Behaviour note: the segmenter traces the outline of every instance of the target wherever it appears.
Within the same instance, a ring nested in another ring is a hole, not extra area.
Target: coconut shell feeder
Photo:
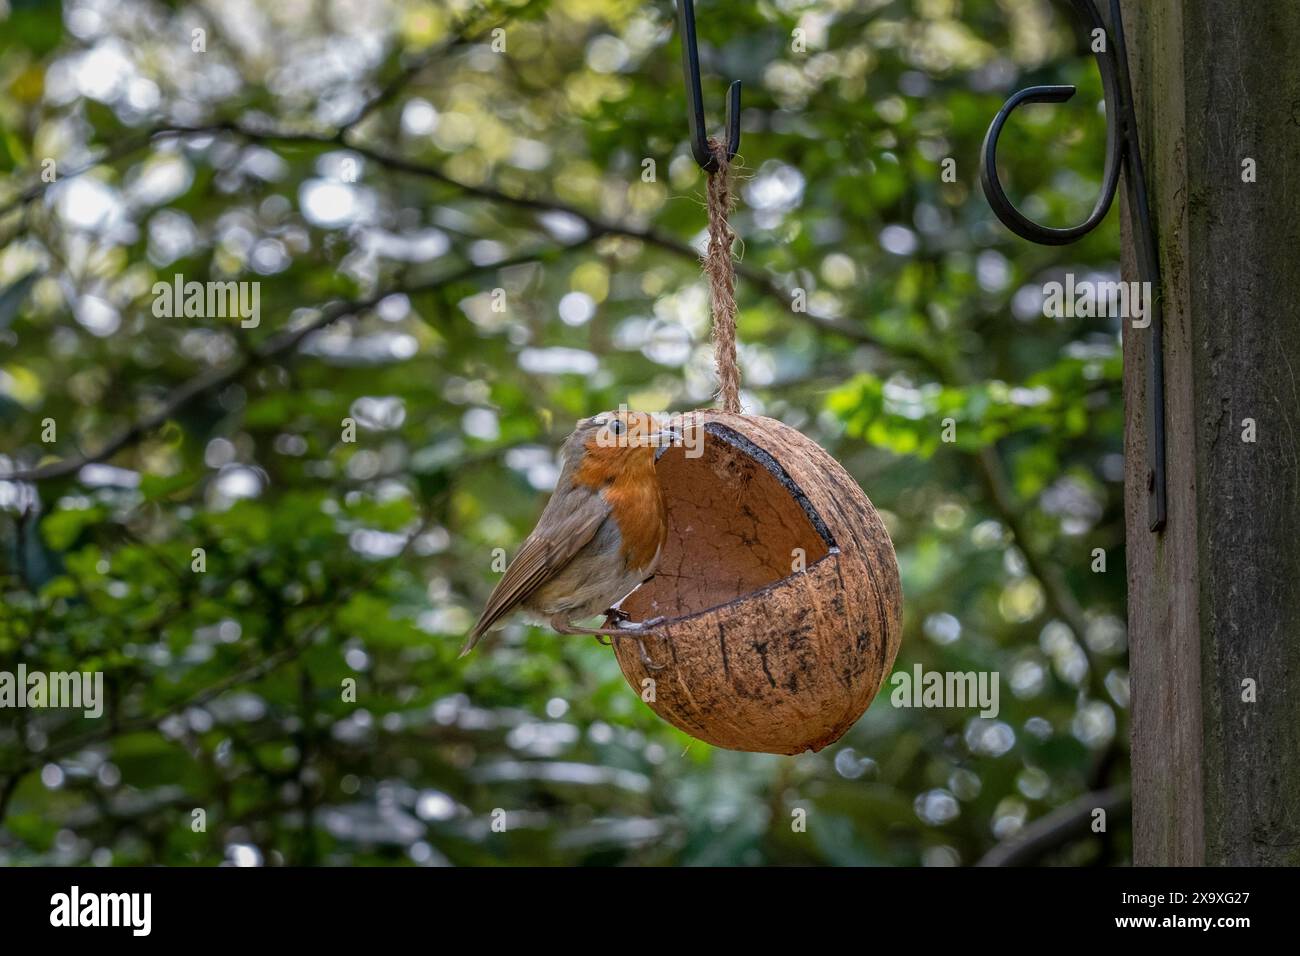
[[[722,748],[789,755],[820,750],[841,737],[863,714],[891,671],[901,640],[901,584],[893,546],[881,518],[858,484],[831,455],[797,430],[770,418],[741,414],[732,232],[727,219],[733,204],[730,165],[740,141],[740,82],[729,87],[726,142],[706,139],[692,0],[677,0],[693,157],[707,173],[708,244],[703,267],[710,285],[716,365],[722,409],[687,412],[673,422],[685,440],[660,454],[656,467],[666,506],[668,535],[656,573],[619,603],[621,622],[610,616],[606,627],[628,626],[637,639],[612,642],[625,679],[655,713],[691,736]]]
[[[857,483],[828,453],[798,431],[770,418],[707,410],[680,416],[678,428],[703,430],[703,440],[667,449],[656,465],[667,505],[668,539],[656,574],[619,604],[632,623],[664,617],[640,639],[657,670],[646,665],[635,641],[613,642],[624,678],[660,717],[699,740],[728,749],[789,755],[820,750],[843,735],[865,711],[890,671],[901,641],[901,587],[893,547],[880,517]],[[701,447],[703,455],[688,457],[691,447]]]

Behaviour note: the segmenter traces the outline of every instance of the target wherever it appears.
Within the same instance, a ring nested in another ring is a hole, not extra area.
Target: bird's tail
[[[469,654],[480,640],[487,629],[484,620],[481,619],[467,637],[458,656],[458,660]]]

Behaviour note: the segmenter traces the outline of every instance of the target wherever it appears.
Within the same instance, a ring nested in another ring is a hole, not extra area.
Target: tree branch
[[[80,454],[34,468],[17,470],[0,475],[0,480],[36,482],[74,474],[87,464],[104,461],[123,449],[139,441],[197,398],[238,380],[253,368],[294,350],[309,336],[344,318],[373,307],[389,294],[402,293],[416,295],[433,291],[480,274],[534,261],[540,253],[532,252],[488,265],[468,267],[450,275],[421,284],[386,289],[363,299],[331,304],[323,308],[317,318],[296,329],[287,329],[275,334],[261,347],[226,365],[200,374],[175,389],[157,410],[135,421],[93,452]],[[592,236],[563,247],[564,252],[592,242]]]
[[[349,139],[353,121],[329,133],[262,129],[228,120],[199,125],[172,125],[159,127],[137,140],[105,154],[98,163],[125,157],[156,139],[169,136],[231,134],[255,143],[284,143],[344,148],[384,168],[439,183],[473,198],[537,213],[567,215],[582,223],[593,236],[618,236],[631,239],[696,263],[700,254],[693,246],[648,226],[631,226],[602,218],[556,199],[512,195],[489,186],[462,183],[433,165],[420,163]],[[937,368],[926,349],[885,341],[864,328],[840,319],[792,310],[792,293],[769,274],[737,262],[736,274],[794,318],[820,331],[912,359],[932,371]],[[49,184],[37,183],[6,208],[4,212],[41,194]],[[64,175],[66,179],[83,173],[96,163]]]
[[[1131,815],[1130,787],[1124,785],[1102,791],[1088,793],[1034,821],[1021,830],[1017,835],[995,846],[975,864],[981,867],[1004,866],[1024,866],[1035,862],[1045,855],[1089,834],[1094,810],[1099,809],[1105,810],[1107,827],[1115,819],[1123,820]]]
[[[360,107],[340,128],[340,134],[346,133],[393,100],[398,94],[424,70],[459,47],[478,42],[500,25],[498,21],[473,33],[468,33],[471,24],[480,14],[489,13],[496,15],[498,11],[486,11],[481,5],[471,14],[466,16],[451,31],[453,35],[448,40],[421,53]],[[529,2],[512,10],[510,16],[515,19],[526,14],[530,7],[538,4],[540,0],[529,0]]]
[[[1072,630],[1088,663],[1089,677],[1094,693],[1102,697],[1107,694],[1103,669],[1087,642],[1088,623],[1082,607],[1067,583],[1060,566],[1033,544],[1024,520],[1025,505],[1015,496],[996,445],[988,445],[972,455],[994,508],[1011,533],[1029,571],[1042,585],[1048,603]]]

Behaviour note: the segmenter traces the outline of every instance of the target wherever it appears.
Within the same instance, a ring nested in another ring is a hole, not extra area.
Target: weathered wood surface
[[[1300,379],[1300,115],[1300,4],[1197,0],[1124,0],[1135,93],[1163,268],[1167,397],[1169,525],[1159,537],[1146,531],[1145,344],[1141,330],[1125,332],[1126,486],[1135,861],[1140,864],[1300,864]],[[1125,278],[1136,279],[1131,241],[1125,230]],[[1257,163],[1257,182],[1242,182],[1244,160]],[[1254,420],[1258,440],[1243,441],[1244,420]],[[1257,701],[1243,701],[1243,681],[1255,682]]]

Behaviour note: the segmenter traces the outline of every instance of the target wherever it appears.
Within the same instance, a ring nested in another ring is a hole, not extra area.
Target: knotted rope
[[[725,144],[710,138],[709,146],[717,161],[717,170],[709,174],[707,190],[708,242],[703,264],[711,289],[712,328],[718,389],[723,411],[740,414],[740,374],[737,362],[736,329],[735,275],[732,247],[735,237],[728,223],[728,217],[734,206],[730,165]]]

